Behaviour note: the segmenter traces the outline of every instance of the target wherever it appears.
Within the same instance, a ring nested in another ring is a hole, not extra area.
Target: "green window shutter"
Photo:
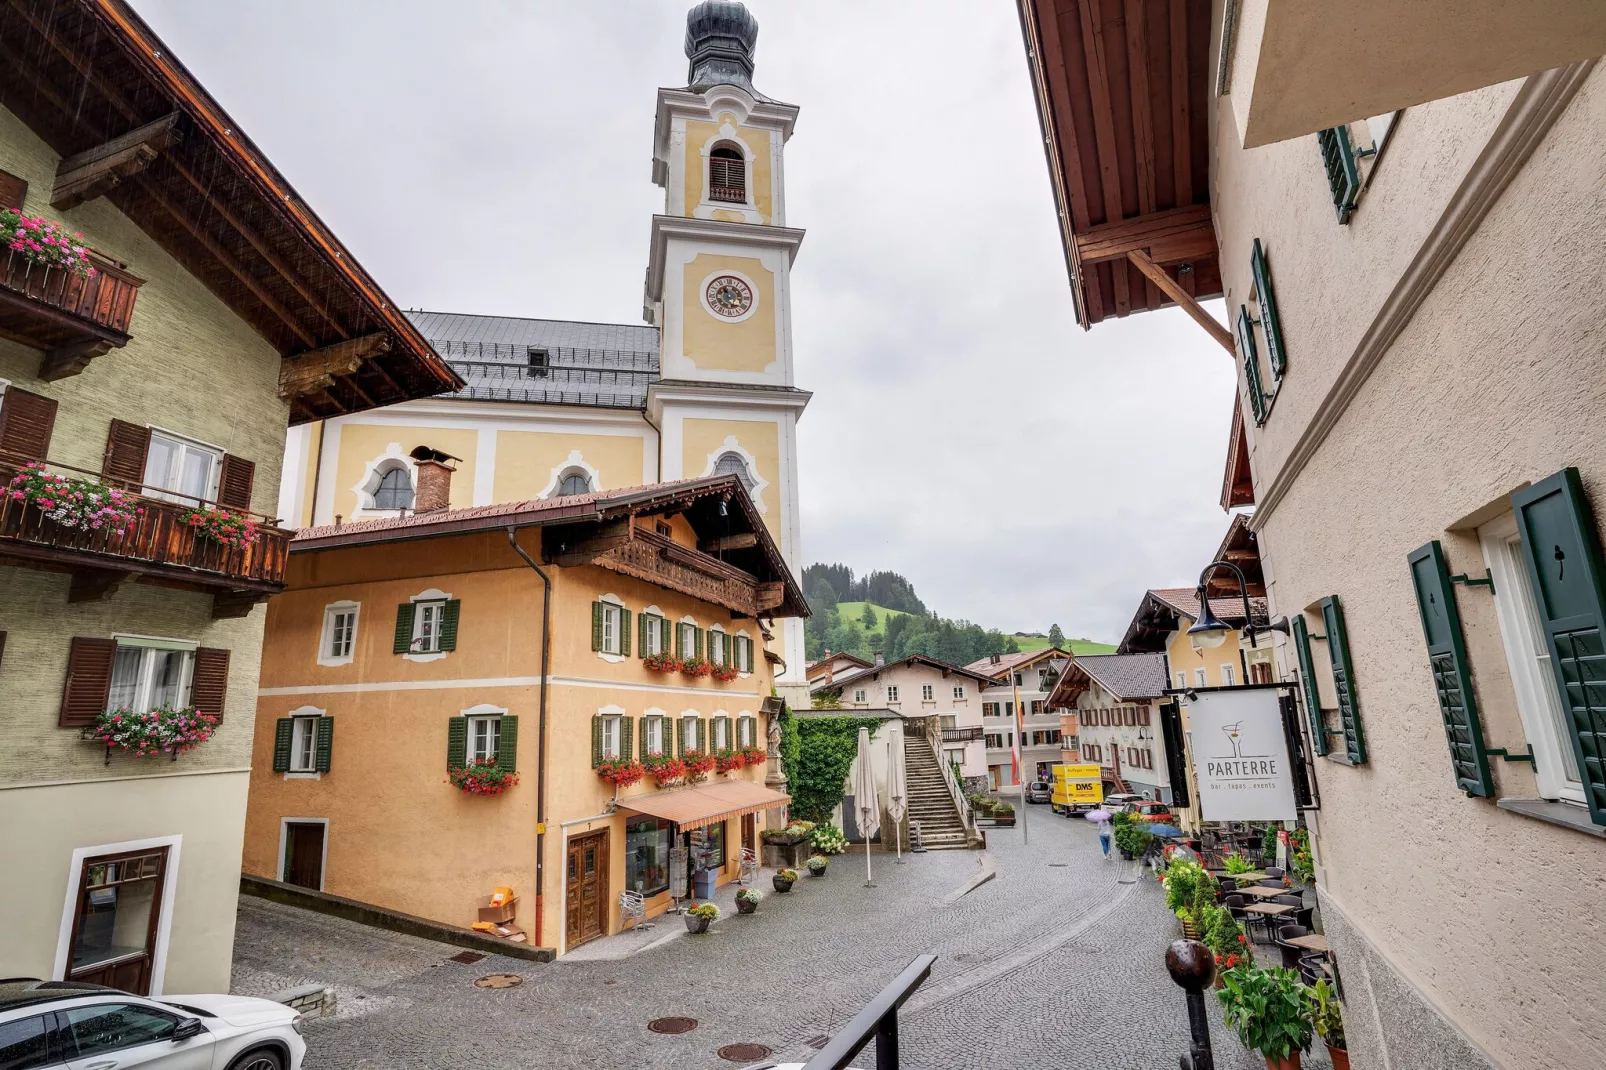
[[[517,772],[518,716],[502,716],[500,720],[500,730],[496,755],[496,765],[501,769],[508,772]]]
[[[1360,765],[1368,762],[1353,677],[1353,666],[1349,651],[1343,612],[1337,596],[1330,596],[1319,603],[1325,627],[1346,755],[1351,763]]]
[[[603,604],[599,601],[592,603],[592,651],[601,651],[603,647]]]
[[[1361,188],[1355,153],[1349,137],[1347,124],[1317,132],[1317,136],[1323,163],[1339,223],[1347,224],[1356,206],[1355,200]]]
[[[700,717],[695,720],[696,736],[696,749],[706,754],[709,746],[708,731],[708,723],[706,719]]]
[[[603,737],[603,719],[601,715],[595,715],[592,719],[592,734],[591,763],[593,768],[597,768],[602,763]]]
[[[315,770],[320,773],[326,773],[330,771],[334,722],[333,717],[323,716],[317,719],[317,735],[315,743]]]
[[[1576,468],[1569,467],[1511,496],[1521,536],[1525,560],[1560,697],[1564,716],[1593,823],[1606,826],[1606,670],[1606,573],[1595,523]]]
[[[686,648],[685,641],[685,625],[677,624],[674,630],[675,650],[675,657],[683,659],[690,655]]]
[[[1316,680],[1308,630],[1302,613],[1294,613],[1292,617],[1292,636],[1296,652],[1303,696],[1311,728],[1311,735],[1314,753],[1319,756],[1327,754],[1329,749],[1321,710],[1319,688]]]
[[[1261,324],[1266,336],[1269,361],[1274,378],[1280,381],[1286,371],[1286,352],[1277,303],[1268,262],[1261,241],[1257,238],[1253,245],[1251,266],[1258,299]]]
[[[467,717],[453,717],[448,719],[447,758],[447,770],[466,766],[467,738]]]
[[[413,632],[415,607],[411,602],[399,604],[397,615],[393,652],[397,654],[406,654],[410,646]]]
[[[452,599],[444,603],[439,641],[439,650],[444,651],[452,651],[456,649],[460,608],[460,599]]]
[[[620,720],[619,751],[621,758],[628,759],[633,755],[633,739],[635,719],[624,715]]]
[[[619,610],[620,616],[620,655],[627,657],[631,654],[631,612],[622,608]]]
[[[678,757],[683,757],[687,749],[687,744],[685,728],[685,718],[675,718],[675,731],[676,743],[675,752]]]
[[[1430,667],[1445,728],[1456,783],[1469,794],[1487,798],[1495,797],[1459,614],[1440,543],[1435,539],[1407,556],[1425,636]]]
[[[672,624],[667,618],[659,618],[660,632],[660,649],[665,652],[670,651],[671,641]]]
[[[294,726],[292,718],[278,718],[275,724],[275,737],[272,760],[272,771],[278,773],[289,771]]]
[[[695,647],[694,656],[701,658],[703,656],[704,648],[704,634],[702,629],[698,628],[694,628],[694,637]]]
[[[1267,417],[1265,393],[1263,389],[1252,323],[1247,307],[1241,305],[1236,327],[1239,354],[1244,365],[1246,385],[1252,416],[1256,426],[1263,426]]]
[[[644,613],[639,616],[638,623],[638,638],[637,647],[639,656],[645,658],[648,650],[648,629],[654,619],[649,615]]]

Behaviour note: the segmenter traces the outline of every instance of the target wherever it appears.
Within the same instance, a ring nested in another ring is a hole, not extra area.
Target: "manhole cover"
[[[818,1035],[805,1041],[805,1045],[818,1050],[826,1046],[829,1042],[830,1038],[825,1035]]]
[[[480,961],[486,957],[484,954],[469,951],[465,951],[449,957],[449,961],[465,964],[471,964]]]
[[[687,1033],[697,1028],[698,1024],[696,1019],[685,1017],[670,1016],[654,1019],[648,1023],[648,1030],[661,1034],[674,1035]]]
[[[719,1048],[717,1054],[723,1060],[734,1062],[746,1063],[766,1058],[772,1053],[770,1048],[756,1043],[736,1043]]]
[[[488,975],[477,979],[474,983],[475,987],[500,989],[511,988],[522,984],[523,979],[520,975],[514,974],[501,973]]]

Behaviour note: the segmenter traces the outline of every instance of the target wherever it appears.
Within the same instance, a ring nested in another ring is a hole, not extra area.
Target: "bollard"
[[[1203,992],[1213,984],[1215,970],[1213,953],[1199,941],[1184,939],[1172,942],[1166,954],[1166,967],[1174,982],[1185,990],[1191,1033],[1191,1056],[1181,1056],[1180,1070],[1215,1070]]]

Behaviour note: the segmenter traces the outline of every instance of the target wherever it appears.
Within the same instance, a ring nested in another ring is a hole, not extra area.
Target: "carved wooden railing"
[[[680,544],[655,532],[637,529],[630,538],[595,558],[595,564],[752,616],[757,616],[775,608],[779,603],[775,584],[760,583],[753,575],[700,551]]]
[[[246,516],[257,525],[256,536],[244,546],[228,546],[202,536],[186,521],[193,508],[189,500],[179,503],[153,496],[141,485],[105,480],[106,484],[128,492],[133,507],[144,510],[120,535],[106,528],[91,530],[65,526],[49,518],[38,505],[15,498],[9,491],[0,495],[0,553],[5,553],[8,543],[25,545],[30,550],[19,555],[70,565],[74,563],[115,571],[119,561],[169,567],[191,574],[187,577],[207,587],[265,587],[285,583],[290,532],[275,526],[275,519],[226,506],[231,513]],[[0,489],[9,485],[27,461],[0,455]],[[48,461],[46,470],[73,478],[102,479],[98,473]],[[217,503],[199,502],[206,507]]]
[[[64,269],[33,263],[18,252],[8,252],[0,278],[0,286],[58,310],[78,317],[123,335],[127,335],[138,288],[143,281],[104,256],[91,252],[90,259],[97,272],[93,277],[85,277]]]

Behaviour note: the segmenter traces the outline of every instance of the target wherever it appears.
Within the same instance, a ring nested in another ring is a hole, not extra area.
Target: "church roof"
[[[434,348],[466,382],[462,389],[444,396],[478,400],[530,402],[644,410],[648,384],[659,377],[658,329],[647,325],[608,324],[411,310],[407,316]],[[532,355],[545,352],[545,366],[532,365]]]

